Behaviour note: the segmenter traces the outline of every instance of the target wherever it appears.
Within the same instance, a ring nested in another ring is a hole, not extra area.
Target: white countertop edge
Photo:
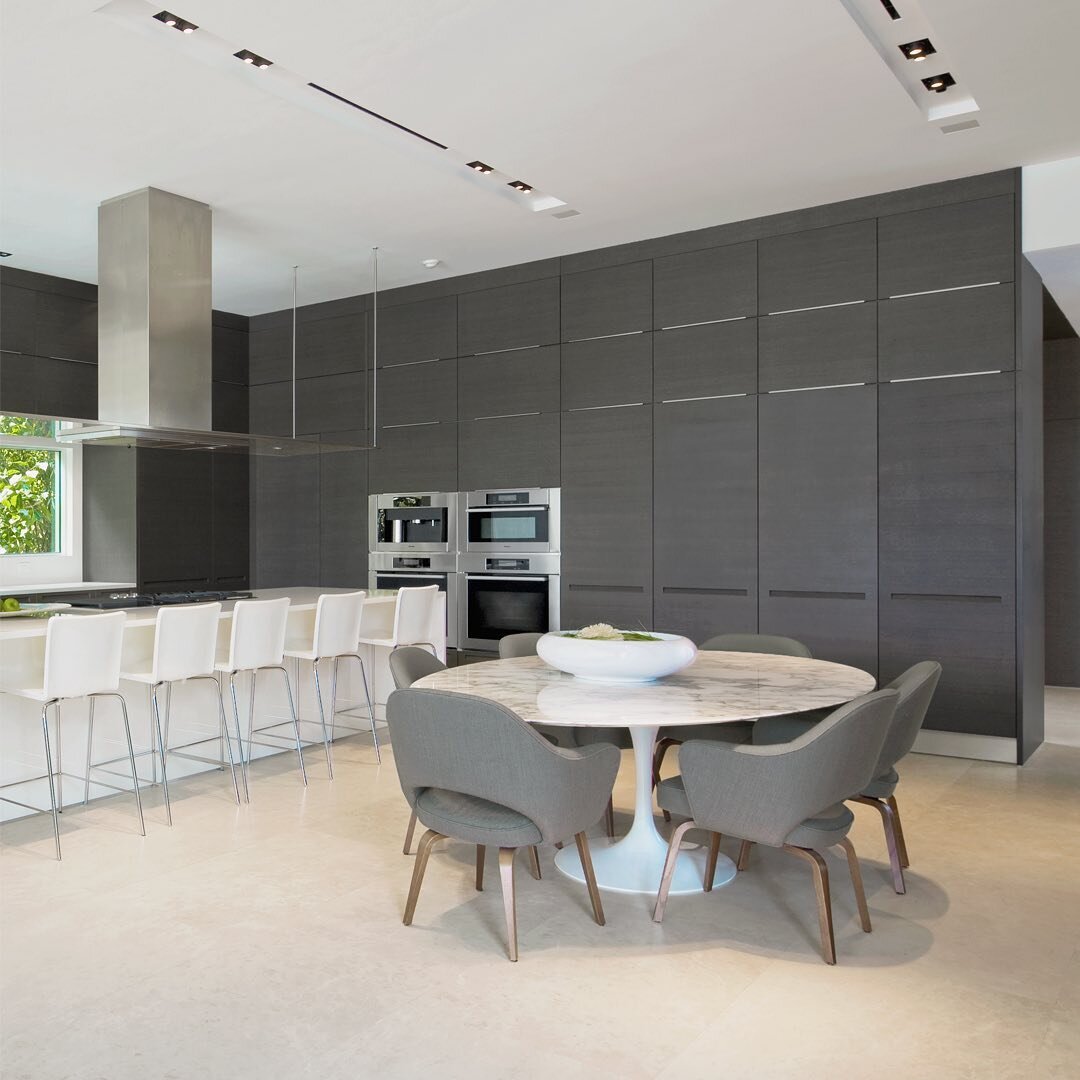
[[[24,584],[20,583],[0,584],[0,596],[16,596],[32,594],[46,594],[88,592],[103,590],[135,590],[137,582],[113,582],[79,581],[80,582]]]

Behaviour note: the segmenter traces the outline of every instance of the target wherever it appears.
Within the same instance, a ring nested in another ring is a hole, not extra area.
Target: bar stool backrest
[[[316,612],[314,633],[313,650],[317,657],[334,657],[356,653],[366,593],[362,590],[348,593],[324,594],[319,596]]]
[[[394,632],[395,644],[406,645],[429,641],[431,636],[431,624],[439,590],[437,585],[421,587],[404,587],[399,590],[395,609]]]
[[[291,600],[287,596],[271,600],[242,600],[235,603],[230,639],[228,667],[231,671],[251,670],[256,668],[281,666],[283,658],[287,619]]]
[[[44,692],[50,698],[75,698],[97,693],[113,693],[118,691],[124,627],[127,616],[122,610],[95,615],[75,615],[53,616],[47,625],[44,667]]]
[[[194,605],[170,606],[159,609],[156,623],[152,677],[155,682],[168,682],[212,674],[214,668],[219,622],[222,606],[219,601]]]

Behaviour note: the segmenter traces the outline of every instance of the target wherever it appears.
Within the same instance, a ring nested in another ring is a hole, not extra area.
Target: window
[[[81,556],[81,451],[76,447],[64,447],[55,440],[59,421],[46,418],[0,415],[0,583],[27,584],[80,580],[82,575]]]

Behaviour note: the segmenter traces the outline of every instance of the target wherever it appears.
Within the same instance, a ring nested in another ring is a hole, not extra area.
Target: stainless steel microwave
[[[470,553],[514,552],[525,553],[557,553],[560,549],[560,489],[482,489],[465,493],[460,503],[459,528],[460,551]]]

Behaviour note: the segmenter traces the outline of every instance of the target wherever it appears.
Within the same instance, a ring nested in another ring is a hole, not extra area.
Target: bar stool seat
[[[339,662],[343,659],[355,660],[359,665],[367,706],[369,722],[378,762],[382,762],[365,665],[358,651],[360,631],[366,594],[362,591],[320,594],[317,603],[312,648],[297,648],[286,650],[284,654],[296,662],[296,678],[299,685],[299,665],[302,660],[312,664],[315,695],[318,706],[329,777],[333,780],[332,744],[337,728],[337,691]],[[326,660],[333,661],[329,729],[321,686],[319,665]],[[361,730],[345,725],[339,725],[350,733]]]
[[[358,643],[375,647],[394,648],[401,646],[414,646],[427,648],[436,656],[438,651],[435,644],[428,639],[439,591],[438,585],[417,587],[404,587],[399,590],[396,599],[393,629],[390,637],[360,636]]]
[[[43,746],[47,771],[45,775],[2,785],[0,791],[44,779],[48,779],[56,858],[61,859],[59,815],[63,808],[63,778],[67,776],[84,782],[84,804],[88,802],[91,771],[96,767],[92,762],[94,710],[98,698],[115,698],[120,702],[131,780],[141,835],[146,836],[134,751],[125,699],[119,691],[119,684],[125,613],[118,611],[95,615],[67,615],[50,617],[46,631],[42,687],[0,687],[0,691],[40,704]],[[81,777],[64,773],[61,760],[60,710],[63,702],[88,699],[90,722],[88,733],[85,774]],[[56,766],[54,770],[49,725],[49,709],[55,712],[57,733]],[[1,801],[39,812],[43,808],[0,794]],[[98,785],[121,793],[130,790],[97,779]]]
[[[235,761],[219,682],[214,674],[217,637],[222,605],[218,602],[161,608],[157,613],[153,656],[150,670],[122,672],[121,679],[148,686],[152,721],[161,734],[158,744],[149,751],[153,765],[153,782],[157,783],[157,763],[160,758],[163,791],[167,822],[173,824],[167,772],[168,755],[224,768],[228,763],[237,805],[241,801]],[[172,689],[175,684],[184,682],[206,682],[212,685],[216,696],[219,732],[173,747],[169,746]],[[216,739],[220,742],[217,758],[189,752],[191,748]],[[158,694],[163,685],[166,689],[166,703],[163,723]],[[238,746],[240,734],[237,728]]]

